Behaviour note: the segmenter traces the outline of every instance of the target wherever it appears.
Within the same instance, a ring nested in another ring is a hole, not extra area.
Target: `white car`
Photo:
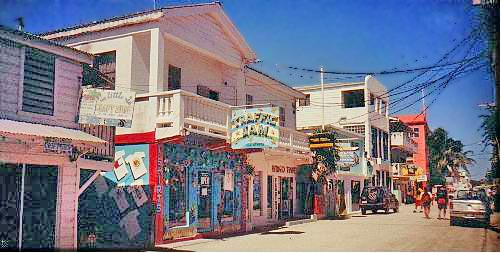
[[[480,191],[464,190],[459,190],[457,193],[457,197],[452,200],[450,215],[450,224],[455,225],[460,222],[471,223],[484,226],[485,227],[489,226],[490,222],[490,211],[489,204],[486,197],[484,192]]]

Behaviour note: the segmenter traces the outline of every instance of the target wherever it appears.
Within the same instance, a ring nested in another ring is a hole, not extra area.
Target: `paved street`
[[[165,250],[188,251],[499,251],[499,233],[489,229],[465,227],[451,227],[448,220],[438,220],[436,206],[432,206],[432,220],[425,219],[423,213],[412,213],[413,206],[401,206],[400,213],[387,215],[383,213],[379,214],[356,215],[349,220],[323,220],[316,222],[287,227],[265,233],[258,233],[222,239],[204,239],[177,243],[162,246]]]

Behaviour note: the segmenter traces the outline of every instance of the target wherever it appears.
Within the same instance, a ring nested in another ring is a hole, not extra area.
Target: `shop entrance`
[[[12,164],[0,164],[0,204],[0,220],[7,221],[3,225],[5,229],[0,230],[0,239],[6,246],[5,248],[9,250],[21,249],[22,250],[53,249],[55,245],[55,233],[56,213],[57,191],[57,166],[48,166]]]
[[[210,172],[206,171],[198,171],[198,181],[200,186],[199,188],[198,211],[198,231],[203,232],[207,232],[212,230],[212,183],[211,185],[212,180],[212,176]]]
[[[292,191],[293,178],[289,177],[280,178],[280,182],[281,195],[279,213],[279,219],[287,219],[293,216],[293,189]]]

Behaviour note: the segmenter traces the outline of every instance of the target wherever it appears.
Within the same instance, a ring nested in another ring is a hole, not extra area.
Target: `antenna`
[[[15,20],[18,22],[18,29],[19,31],[23,31],[24,29],[24,19],[23,17],[19,17]]]
[[[426,111],[425,111],[426,109],[424,97],[425,97],[424,94],[424,89],[421,89],[422,103],[422,112],[426,118]]]

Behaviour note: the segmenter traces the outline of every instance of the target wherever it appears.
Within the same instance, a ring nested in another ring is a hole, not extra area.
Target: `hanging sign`
[[[62,153],[71,154],[73,149],[72,143],[72,139],[53,137],[45,137],[44,140],[44,152],[51,153]]]
[[[106,90],[98,89],[84,89],[83,92],[80,104],[79,119],[78,123],[83,124],[102,125],[131,128],[135,99],[135,92],[129,91]]]
[[[233,182],[234,176],[233,171],[227,169],[226,171],[225,169],[224,180],[223,184],[224,183],[223,187],[225,191],[233,191],[234,186]]]
[[[349,171],[352,166],[359,164],[359,159],[360,161],[359,154],[359,147],[352,147],[351,144],[347,143],[338,143],[337,146],[339,146],[337,151],[338,151],[339,160],[335,163],[341,168],[339,169]]]
[[[427,180],[427,175],[419,175],[421,176],[417,176],[416,179],[417,182],[426,182]]]
[[[262,107],[264,108],[240,109],[236,109],[232,111],[231,126],[230,125],[231,141],[231,148],[234,149],[262,148],[271,147],[278,147],[279,137],[279,107]]]

